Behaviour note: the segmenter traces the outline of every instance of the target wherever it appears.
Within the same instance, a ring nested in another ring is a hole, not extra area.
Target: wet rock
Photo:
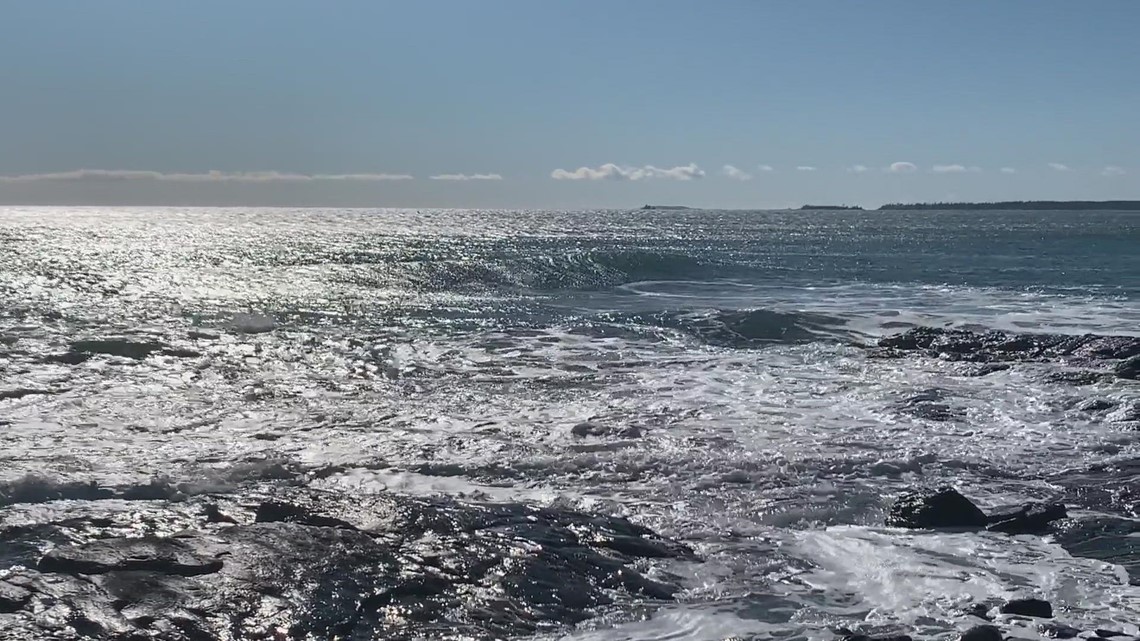
[[[878,344],[880,350],[922,354],[949,360],[977,363],[993,363],[1027,361],[1060,360],[1076,364],[1101,362],[1107,360],[1133,359],[1140,355],[1140,338],[1134,337],[1085,335],[1079,336],[1044,334],[993,332],[980,333],[971,331],[933,328],[915,328],[902,333],[881,339]],[[1135,375],[1140,375],[1140,361],[1137,361]]]
[[[894,635],[876,635],[854,634],[850,634],[844,637],[844,641],[913,641],[912,637],[904,634]]]
[[[961,368],[958,373],[963,376],[974,377],[983,377],[995,373],[1011,369],[1011,365],[1004,363],[980,363],[978,364],[969,364]]]
[[[1059,526],[1053,536],[1056,542],[1072,555],[1087,558],[1099,560],[1122,567],[1128,574],[1130,584],[1140,585],[1140,537],[1135,536],[1140,532],[1140,523],[1133,519],[1109,517],[1098,517],[1066,521]]]
[[[237,520],[221,511],[219,507],[212,503],[208,503],[203,506],[203,515],[208,523],[224,523],[237,524]]]
[[[1060,383],[1065,383],[1080,386],[1092,385],[1109,379],[1111,376],[1105,373],[1085,370],[1064,370],[1050,373],[1045,377],[1051,382]]]
[[[83,363],[91,358],[91,354],[74,351],[69,351],[58,354],[47,355],[42,360],[46,363],[54,363],[72,365],[77,365]]]
[[[206,555],[185,542],[176,539],[148,538],[134,539],[113,539],[93,541],[83,545],[58,547],[50,551],[42,557],[37,566],[38,571],[49,573],[80,574],[100,574],[116,571],[147,571],[180,576],[192,576],[217,572],[224,566],[221,560]]]
[[[1053,610],[1050,603],[1040,599],[1033,598],[1012,600],[1001,606],[1000,611],[1004,614],[1012,614],[1038,618],[1053,618]]]
[[[1108,411],[1116,407],[1116,403],[1107,399],[1091,398],[1083,401],[1077,404],[1076,409],[1086,412],[1103,412]]]
[[[22,608],[32,598],[32,594],[29,590],[4,581],[0,581],[0,613],[12,613]]]
[[[221,336],[217,333],[199,330],[192,330],[188,332],[188,338],[195,340],[219,340]]]
[[[670,601],[678,588],[667,575],[642,574],[655,558],[694,559],[691,550],[624,519],[560,509],[511,504],[466,504],[447,499],[421,499],[389,495],[350,496],[289,486],[248,493],[239,500],[216,494],[207,502],[144,502],[53,503],[48,509],[55,516],[51,531],[67,530],[35,567],[24,561],[0,584],[6,639],[27,640],[73,636],[94,639],[177,641],[216,639],[433,638],[448,636],[483,639],[552,633],[594,615],[596,608],[615,603]],[[201,514],[208,504],[220,514],[241,514],[239,524],[202,527]],[[118,535],[139,524],[173,535],[127,538]],[[123,522],[124,528],[93,528],[93,522]],[[254,497],[256,516],[242,511]],[[119,511],[105,518],[101,511],[118,505]]]
[[[165,347],[162,343],[146,341],[134,341],[127,339],[108,339],[106,340],[87,340],[75,341],[71,343],[71,351],[86,354],[98,354],[118,356],[139,360],[144,359],[153,353],[161,351]]]
[[[633,426],[614,425],[598,423],[588,421],[575,425],[571,430],[571,434],[579,438],[592,437],[608,437],[631,438],[639,438],[642,434],[640,428]]]
[[[1065,505],[1056,503],[1050,504],[1031,503],[1026,505],[1015,511],[990,515],[987,529],[1008,534],[1038,534],[1046,531],[1052,522],[1068,517]]]
[[[27,396],[38,395],[50,395],[58,392],[50,390],[23,388],[15,388],[17,389],[0,390],[0,400],[13,399],[20,399]]]
[[[919,490],[902,495],[891,507],[885,523],[889,526],[920,529],[966,528],[979,529],[986,527],[988,520],[985,514],[968,499],[952,488],[945,487],[935,490]]]
[[[317,527],[327,527],[356,529],[353,525],[343,520],[314,513],[303,507],[288,503],[273,501],[261,502],[256,509],[255,522],[261,523],[278,522],[297,523]]]
[[[1039,630],[1043,636],[1056,639],[1071,639],[1076,637],[1082,632],[1078,629],[1061,623],[1053,622],[1049,622],[1039,626]]]
[[[178,358],[194,358],[203,356],[201,352],[193,349],[168,347],[161,350],[162,355]]]
[[[1122,632],[1116,631],[1112,631],[1098,628],[1094,632],[1097,637],[1108,639],[1109,638],[1128,636],[1128,635]]]
[[[982,603],[975,603],[963,610],[963,614],[980,618],[987,621],[992,620],[989,614],[990,607]]]
[[[1140,379],[1140,356],[1133,356],[1119,363],[1118,363],[1114,369],[1116,376],[1123,379],[1136,380]]]
[[[991,625],[979,625],[969,629],[961,635],[960,641],[1003,641],[1003,634],[999,627]]]

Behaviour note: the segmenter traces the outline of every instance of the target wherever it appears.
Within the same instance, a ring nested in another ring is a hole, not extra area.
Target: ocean
[[[1050,638],[1099,628],[1140,636],[1140,476],[1140,383],[1118,372],[1140,334],[1140,213],[1085,211],[558,211],[3,207],[0,218],[0,638],[214,639],[529,638],[555,639],[837,639],[854,633],[948,640],[988,618],[1015,638]],[[908,491],[952,485],[988,513],[1033,501],[1065,503],[1070,517],[1038,533],[906,530],[883,525],[893,500]],[[1052,622],[997,613],[1001,603],[1023,596],[1046,599],[1056,612]],[[937,342],[916,348],[888,338],[928,327]],[[1087,336],[1079,348],[1028,349],[1030,342]]]

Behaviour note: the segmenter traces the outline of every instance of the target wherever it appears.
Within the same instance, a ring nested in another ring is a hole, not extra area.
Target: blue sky
[[[37,2],[7,2],[0,28],[0,203],[345,205],[432,207],[627,207],[649,202],[729,207],[780,207],[808,202],[876,204],[895,200],[1042,198],[1140,198],[1140,2],[1026,0],[933,2],[586,0],[455,0],[300,2],[290,0]]]

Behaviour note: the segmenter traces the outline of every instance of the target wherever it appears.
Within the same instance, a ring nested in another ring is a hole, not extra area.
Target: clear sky
[[[954,199],[1140,199],[1140,2],[1133,0],[816,1],[812,0],[429,0],[381,1],[207,0],[6,1],[0,27],[0,203],[349,205],[431,207],[625,207],[653,203],[732,207]]]

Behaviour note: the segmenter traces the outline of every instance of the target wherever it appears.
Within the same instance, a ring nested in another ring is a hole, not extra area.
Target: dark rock
[[[1140,379],[1140,356],[1133,356],[1117,364],[1114,370],[1117,377],[1125,379],[1134,380]]]
[[[203,508],[203,515],[205,516],[207,523],[225,523],[236,524],[237,522],[234,518],[222,512],[217,505],[208,502]]]
[[[1112,377],[1102,372],[1089,371],[1085,370],[1064,370],[1050,373],[1046,376],[1048,381],[1059,383],[1066,383],[1079,386],[1092,385]]]
[[[605,437],[638,438],[642,435],[640,428],[633,426],[627,426],[604,424],[587,421],[576,425],[571,429],[571,434],[579,438],[592,437]]]
[[[114,571],[145,571],[182,576],[193,576],[218,572],[223,566],[222,560],[205,556],[183,542],[176,539],[149,537],[149,538],[96,540],[83,545],[58,547],[50,551],[40,559],[37,569],[46,573],[81,574],[101,574]]]
[[[192,330],[188,332],[188,338],[195,340],[220,340],[220,335],[216,333],[199,330]]]
[[[990,607],[982,603],[975,603],[963,610],[963,613],[970,616],[974,616],[988,621],[992,620],[989,614]]]
[[[844,637],[844,641],[913,641],[912,637],[904,634],[894,635],[877,635],[855,634],[850,634]]]
[[[1011,534],[1038,534],[1048,529],[1050,523],[1067,517],[1067,512],[1064,504],[1046,504],[1034,503],[1028,504],[1013,512],[995,514],[989,516],[989,530]]]
[[[968,499],[952,488],[941,488],[937,490],[926,490],[914,491],[903,495],[891,506],[886,522],[887,526],[921,529],[959,528],[980,529],[986,527],[988,520],[985,514]]]
[[[15,388],[17,389],[4,390],[0,390],[0,400],[13,399],[18,399],[32,395],[49,395],[57,392],[50,390],[46,390],[23,388]]]
[[[1080,402],[1076,407],[1076,409],[1086,412],[1102,412],[1110,410],[1116,407],[1116,403],[1106,399],[1091,398]]]
[[[970,364],[960,369],[958,373],[963,376],[974,377],[983,377],[995,373],[1011,369],[1012,365],[1004,363],[981,363],[979,364]]]
[[[47,638],[172,641],[219,639],[436,638],[447,636],[482,639],[545,635],[592,617],[600,606],[670,601],[678,589],[668,574],[651,578],[641,573],[657,558],[691,559],[692,551],[625,519],[517,504],[469,505],[448,499],[418,499],[389,494],[350,496],[295,487],[254,491],[262,522],[186,530],[201,524],[202,503],[150,501],[141,504],[60,502],[47,508],[58,523],[75,523],[62,540],[109,535],[84,526],[98,519],[180,532],[175,536],[139,538],[98,538],[59,544],[40,561],[39,568],[17,567],[0,584],[14,586],[0,637],[22,641]],[[239,503],[227,496],[211,496],[219,512],[237,513],[249,498],[249,493]],[[111,519],[99,515],[109,508],[120,510]]]
[[[91,354],[74,351],[70,351],[62,353],[44,356],[43,361],[47,363],[57,363],[71,365],[77,365],[83,363],[91,358]]]
[[[71,343],[71,351],[87,354],[99,354],[119,356],[139,360],[144,359],[151,354],[162,350],[165,346],[159,342],[139,341],[134,341],[127,339],[108,339],[106,340],[91,340],[75,341]]]
[[[1098,628],[1095,631],[1096,636],[1107,639],[1116,637],[1127,636],[1125,633],[1117,631],[1112,631]]]
[[[1140,338],[1132,337],[1086,335],[1082,336],[995,332],[978,333],[972,331],[931,328],[915,328],[902,333],[881,339],[878,344],[880,349],[872,354],[896,356],[898,352],[915,352],[956,361],[979,363],[989,363],[1052,360],[1072,361],[1078,364],[1097,361],[1131,359],[1140,356]],[[1140,362],[1137,362],[1135,375],[1140,375]]]
[[[24,588],[4,581],[0,581],[0,613],[12,613],[22,608],[32,598],[32,593],[28,590]]]
[[[1058,639],[1071,639],[1076,637],[1082,632],[1078,629],[1061,623],[1053,622],[1049,622],[1039,626],[1040,632],[1046,637]]]
[[[1012,600],[1002,605],[1000,611],[1004,614],[1012,614],[1038,618],[1053,618],[1053,610],[1050,603],[1041,599],[1031,598],[1023,599]]]
[[[194,358],[202,356],[201,351],[183,348],[163,348],[160,353],[167,356],[179,358]]]
[[[267,501],[262,503],[257,507],[255,521],[259,523],[274,522],[280,522],[297,523],[317,527],[326,527],[356,529],[353,525],[341,519],[315,514],[303,507],[282,502]]]
[[[991,625],[979,625],[971,628],[961,635],[960,641],[1003,641],[1003,634],[999,627]]]

